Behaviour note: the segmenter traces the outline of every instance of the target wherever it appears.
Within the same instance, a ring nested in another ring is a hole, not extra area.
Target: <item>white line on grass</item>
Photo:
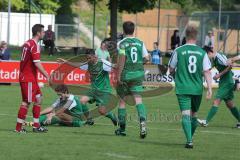
[[[107,152],[108,153],[104,153],[102,154],[110,157],[120,158],[125,159],[131,159],[136,157],[124,155],[115,153],[111,153]]]

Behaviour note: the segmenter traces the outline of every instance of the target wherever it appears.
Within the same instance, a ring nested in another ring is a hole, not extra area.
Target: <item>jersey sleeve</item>
[[[86,64],[88,63],[84,64],[81,66],[80,67],[81,70],[88,70],[88,64]]]
[[[65,106],[66,109],[70,110],[75,107],[76,107],[77,104],[74,98],[74,95],[70,95],[68,99],[68,102],[66,103],[70,102],[72,102],[68,104],[71,104],[69,106]]]
[[[118,51],[119,55],[125,55],[126,54],[125,51],[125,47],[123,43],[119,43],[118,46]]]
[[[40,60],[40,51],[38,45],[34,44],[36,45],[34,45],[30,48],[31,52],[31,57],[32,55],[33,62],[39,62]]]
[[[177,53],[175,50],[172,54],[172,55],[169,61],[169,67],[174,68],[176,68],[178,61],[177,57]]]
[[[57,108],[58,107],[60,103],[60,99],[59,98],[52,104],[52,108]]]
[[[112,63],[104,59],[101,59],[101,60],[103,64],[103,70],[109,72],[111,72],[112,68]]]
[[[211,69],[211,63],[209,58],[206,53],[203,59],[203,70],[206,71]]]
[[[148,52],[146,48],[144,43],[143,42],[142,51],[142,56],[144,57],[148,56]]]
[[[217,59],[219,63],[220,64],[224,66],[228,66],[227,61],[227,57],[225,55],[217,53]]]

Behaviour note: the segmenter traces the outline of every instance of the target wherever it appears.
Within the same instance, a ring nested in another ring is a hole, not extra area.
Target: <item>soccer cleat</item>
[[[236,128],[240,129],[240,121],[238,124],[237,122]]]
[[[198,123],[203,127],[207,127],[208,126],[208,122],[207,124],[206,120],[197,119]]]
[[[33,132],[38,133],[45,133],[49,130],[47,128],[43,127],[39,127],[37,128],[33,128]]]
[[[115,130],[115,134],[118,136],[126,136],[126,135],[125,131],[124,131],[119,128],[120,129]]]
[[[145,121],[141,121],[140,124],[140,138],[144,139],[145,138],[147,134],[146,125]]]
[[[26,134],[27,133],[26,129],[22,128],[20,131],[16,130],[13,131],[20,134]]]
[[[85,123],[85,125],[94,125],[94,120],[92,119],[88,119]]]
[[[193,149],[193,143],[191,141],[190,143],[186,143],[185,148],[189,149]]]

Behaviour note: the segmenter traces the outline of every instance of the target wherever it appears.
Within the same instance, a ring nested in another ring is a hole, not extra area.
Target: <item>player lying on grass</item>
[[[58,85],[55,89],[56,92],[59,97],[52,105],[52,106],[45,109],[41,112],[41,115],[39,119],[40,124],[45,126],[46,125],[55,125],[55,124],[67,126],[80,127],[85,124],[92,125],[94,124],[94,122],[89,115],[88,107],[85,105],[81,104],[79,99],[76,95],[70,94],[66,85]],[[86,122],[80,117],[85,116],[87,120]],[[29,122],[31,123],[27,123],[27,125],[31,125],[33,123]]]
[[[143,64],[144,60],[149,60],[149,56],[144,43],[133,35],[134,34],[135,26],[133,22],[129,21],[123,23],[123,29],[125,38],[118,43],[118,55],[119,53],[117,65],[118,66],[117,77],[118,84],[116,89],[120,99],[118,110],[118,114],[119,124],[120,128],[115,131],[115,135],[126,136],[126,105],[125,101],[128,96],[133,96],[135,101],[136,107],[138,114],[140,126],[140,138],[145,138],[147,133],[146,128],[146,109],[142,101],[142,98],[140,94],[143,90],[142,84],[144,79],[144,69]]]
[[[211,67],[211,63],[208,57],[206,52],[200,47],[196,45],[197,37],[197,27],[194,25],[188,25],[186,31],[186,37],[187,43],[184,45],[175,49],[169,62],[169,69],[171,74],[174,75],[175,89],[178,101],[182,116],[182,125],[187,141],[185,148],[193,148],[193,136],[198,125],[197,118],[197,113],[201,104],[203,88],[203,79],[203,74],[207,82],[207,99],[210,99],[212,95],[211,80],[211,73],[210,71]]]
[[[20,69],[19,80],[21,89],[22,97],[22,102],[19,109],[17,117],[17,122],[15,132],[20,133],[26,133],[26,131],[22,126],[22,125],[25,121],[29,106],[33,101],[33,109],[32,107],[33,119],[34,122],[33,127],[33,132],[38,133],[42,133],[47,132],[46,128],[40,126],[39,122],[40,110],[41,110],[42,94],[37,82],[37,75],[38,71],[42,73],[47,80],[49,79],[48,73],[45,71],[40,61],[40,46],[39,48],[38,43],[44,36],[44,26],[40,24],[35,24],[32,28],[32,32],[33,38],[25,42],[23,46],[22,54],[20,64]]]
[[[96,102],[96,106],[98,107],[98,112],[102,115],[110,119],[115,126],[117,125],[117,119],[115,115],[111,112],[107,112],[107,108],[111,100],[110,97],[112,90],[112,88],[110,84],[109,72],[111,72],[112,66],[112,64],[106,60],[102,59],[98,59],[96,55],[95,54],[94,50],[90,49],[88,49],[86,57],[87,55],[88,62],[81,66],[80,68],[83,70],[87,70],[89,75],[90,75],[91,87],[86,94],[82,96],[80,100],[81,104],[86,105],[87,103],[91,103]],[[76,67],[80,67],[79,66],[78,64],[69,62],[66,60],[60,58],[59,57],[58,62],[63,62]]]
[[[234,94],[235,86],[233,78],[233,74],[231,70],[233,66],[228,65],[227,61],[227,57],[224,54],[215,52],[209,47],[204,47],[204,49],[208,54],[209,58],[212,60],[213,64],[220,74],[215,75],[214,78],[216,80],[220,78],[219,83],[219,87],[215,96],[215,101],[214,99],[213,104],[205,120],[202,120],[198,119],[198,121],[202,126],[206,127],[218,111],[218,108],[222,100],[223,100],[228,108],[232,114],[237,120],[238,122],[236,126],[238,128],[240,128],[240,115],[238,110],[233,101],[234,97]]]

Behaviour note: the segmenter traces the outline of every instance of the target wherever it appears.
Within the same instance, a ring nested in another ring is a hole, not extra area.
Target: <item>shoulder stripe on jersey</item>
[[[218,53],[217,53],[216,57],[223,65],[227,64],[223,62],[226,61],[226,58],[220,54]]]
[[[169,61],[169,66],[171,63],[174,55],[178,53],[174,50],[171,57]]]

